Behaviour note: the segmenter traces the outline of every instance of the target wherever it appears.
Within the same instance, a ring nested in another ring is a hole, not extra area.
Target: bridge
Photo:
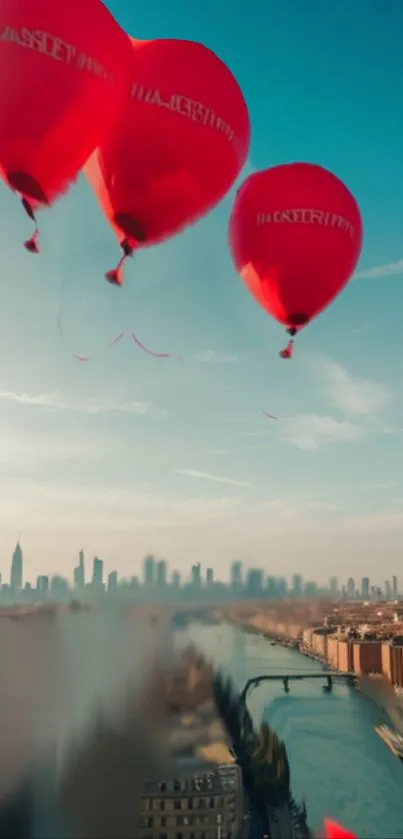
[[[247,681],[240,695],[241,701],[245,703],[249,691],[255,687],[266,681],[282,681],[285,693],[290,693],[289,681],[298,681],[308,679],[319,679],[325,682],[323,689],[329,693],[332,691],[334,681],[338,682],[343,681],[353,687],[357,683],[358,679],[357,674],[352,672],[327,671],[322,673],[314,672],[308,672],[288,674],[266,674],[257,676],[252,678]]]

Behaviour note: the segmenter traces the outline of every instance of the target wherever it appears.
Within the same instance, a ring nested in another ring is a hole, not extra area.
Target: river
[[[316,680],[290,683],[290,695],[284,695],[282,682],[267,683],[252,691],[248,700],[248,707],[256,723],[263,718],[270,722],[286,743],[290,759],[292,792],[297,800],[306,799],[309,824],[316,829],[322,824],[324,816],[332,816],[356,833],[360,839],[403,839],[403,767],[373,730],[373,725],[385,720],[380,710],[355,690],[342,684],[334,686],[332,695],[325,694]],[[241,689],[249,677],[265,673],[286,673],[321,670],[320,666],[297,652],[280,646],[271,646],[267,640],[227,625],[209,626],[194,624],[180,634],[182,641],[191,640],[211,659],[231,676],[236,686]]]

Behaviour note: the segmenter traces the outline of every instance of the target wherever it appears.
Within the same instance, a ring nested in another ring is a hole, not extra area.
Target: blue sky
[[[357,277],[337,301],[298,339],[293,363],[282,363],[277,355],[285,340],[281,330],[253,301],[232,268],[227,246],[227,223],[233,195],[198,225],[163,246],[141,253],[128,267],[122,293],[103,282],[103,273],[116,262],[116,244],[86,184],[82,183],[41,219],[41,256],[26,255],[19,243],[27,236],[27,221],[14,197],[2,187],[0,197],[3,292],[0,337],[0,435],[1,483],[0,546],[4,574],[17,534],[21,530],[28,578],[43,570],[70,574],[80,546],[126,576],[138,573],[142,556],[150,550],[184,571],[196,559],[224,576],[234,555],[273,574],[301,573],[319,579],[367,574],[379,581],[399,571],[403,539],[403,492],[401,338],[403,291],[403,124],[401,102],[403,7],[398,0],[381,5],[375,0],[253,2],[247,13],[227,0],[204,0],[199,9],[187,0],[149,0],[144,4],[112,0],[108,4],[122,25],[138,38],[177,37],[204,41],[228,63],[241,84],[250,109],[253,133],[249,170],[292,160],[309,160],[329,167],[347,183],[362,207],[366,241]],[[183,362],[154,360],[125,340],[108,352],[95,354],[118,330],[132,328],[151,348],[183,355]],[[75,363],[68,349],[96,355],[88,365]],[[58,334],[55,311],[59,303],[67,341]],[[261,416],[261,407],[278,416],[276,424]]]

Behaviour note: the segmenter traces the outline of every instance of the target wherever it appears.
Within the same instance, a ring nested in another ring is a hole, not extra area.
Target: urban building
[[[116,592],[118,587],[118,575],[116,571],[113,571],[109,573],[107,583],[107,590],[109,594],[112,594]]]
[[[16,592],[22,589],[23,575],[23,555],[21,547],[19,542],[17,542],[12,558],[10,581],[10,586],[13,592]]]
[[[156,583],[158,587],[165,587],[167,583],[167,564],[165,560],[158,560],[156,564]]]
[[[145,782],[141,810],[141,829],[138,839],[218,839],[239,839],[244,810],[242,777],[238,765],[218,765],[212,772],[174,779],[170,782]]]
[[[355,582],[353,578],[348,578],[347,583],[347,588],[346,590],[347,598],[351,599],[355,597]]]
[[[303,591],[303,579],[301,575],[299,574],[294,574],[292,580],[292,592],[296,597],[300,597]]]
[[[196,563],[198,564],[193,565],[191,571],[191,581],[192,587],[199,588],[201,587],[201,567],[200,563]]]
[[[144,582],[145,586],[150,587],[154,585],[155,579],[155,560],[153,556],[149,555],[144,559]]]
[[[103,586],[103,582],[104,564],[102,559],[95,557],[93,560],[93,566],[92,585],[94,588],[101,589]]]
[[[242,563],[236,559],[231,565],[230,572],[230,582],[231,588],[237,590],[241,588],[243,583]]]
[[[263,589],[263,573],[261,569],[250,569],[247,574],[246,588],[249,595],[253,597],[260,597]]]
[[[382,673],[391,683],[395,687],[403,688],[403,635],[400,635],[382,644]]]
[[[40,594],[45,598],[46,598],[49,592],[49,577],[45,575],[42,575],[37,578],[37,589]]]

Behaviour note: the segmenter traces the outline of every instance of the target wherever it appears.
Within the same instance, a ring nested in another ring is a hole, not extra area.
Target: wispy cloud
[[[329,359],[323,359],[319,364],[319,369],[324,385],[325,394],[330,403],[344,413],[355,416],[367,416],[378,412],[389,404],[391,396],[386,386],[377,381],[353,376],[348,370],[341,365]]]
[[[228,477],[221,476],[207,472],[189,469],[175,469],[175,473],[181,475],[228,485],[243,488],[255,489],[256,487],[249,482],[235,479]]]
[[[339,421],[330,416],[306,415],[301,414],[284,420],[281,430],[281,439],[285,442],[291,443],[298,448],[305,451],[313,451],[330,444],[354,442],[366,433],[362,428],[348,421]]]
[[[403,274],[403,259],[398,260],[398,261],[374,267],[358,272],[354,275],[354,279],[376,279],[376,278],[392,276]]]
[[[153,413],[156,409],[152,403],[140,401],[116,402],[93,399],[88,401],[77,401],[66,399],[61,392],[57,392],[35,395],[30,395],[26,393],[17,394],[11,391],[0,391],[0,400],[7,401],[51,411],[67,411],[77,413],[93,415],[100,414],[125,414],[143,415]]]
[[[7,470],[6,474],[7,480],[11,480],[12,476],[18,474],[32,474],[33,470],[42,469],[50,465],[58,465],[70,463],[80,463],[83,457],[88,464],[88,459],[94,459],[98,463],[104,454],[106,445],[105,440],[93,436],[73,435],[72,439],[64,434],[46,434],[40,435],[26,431],[22,433],[0,429],[0,466]],[[114,456],[123,451],[123,445],[118,438],[107,439],[108,450],[114,452]]]
[[[235,363],[238,361],[238,357],[234,355],[222,353],[214,350],[206,350],[194,354],[190,356],[190,360],[200,363],[226,364],[231,363]]]

